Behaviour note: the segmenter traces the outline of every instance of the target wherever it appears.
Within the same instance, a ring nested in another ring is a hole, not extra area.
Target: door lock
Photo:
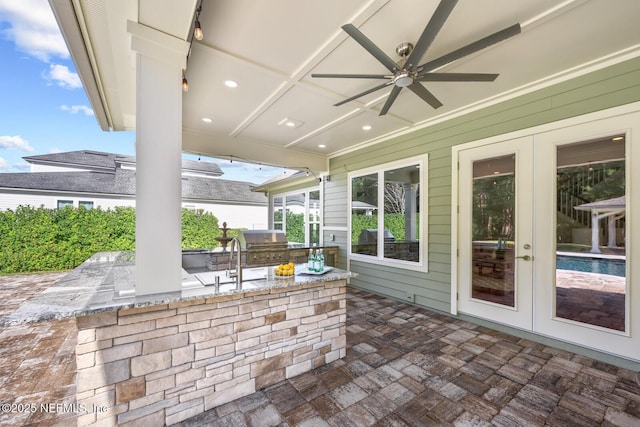
[[[518,256],[514,258],[518,259],[522,259],[526,261],[534,260],[533,259],[533,257],[528,255],[523,255],[525,256]]]

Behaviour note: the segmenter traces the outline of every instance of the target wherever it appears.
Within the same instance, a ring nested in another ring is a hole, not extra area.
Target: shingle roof
[[[135,179],[136,171],[128,169],[118,169],[113,172],[44,172],[22,173],[0,173],[0,188],[57,191],[77,193],[124,195],[135,196]],[[182,179],[182,197],[186,199],[208,201],[224,202],[231,203],[235,202],[253,204],[267,204],[267,198],[264,194],[252,192],[251,189],[254,184],[248,182],[234,181],[193,176],[189,176]]]
[[[201,178],[199,177],[189,176],[182,178],[182,197],[186,199],[194,199],[213,200],[231,202],[241,202],[248,203],[267,204],[268,198],[264,193],[257,193],[251,191],[255,184],[248,182]]]
[[[45,172],[23,173],[4,173],[0,174],[0,188],[60,191],[90,193],[114,193],[114,181],[115,174],[111,172],[81,172]]]
[[[132,156],[88,150],[80,150],[67,152],[23,157],[24,160],[30,163],[44,164],[73,165],[82,168],[98,170],[115,170],[118,163],[136,163],[136,157]],[[191,171],[213,176],[222,176],[223,172],[218,164],[211,162],[182,159],[182,167],[184,171]]]
[[[75,165],[79,167],[110,169],[115,169],[115,159],[118,157],[125,157],[118,154],[112,153],[107,153],[88,150],[83,150],[79,151],[75,151],[23,157],[24,160],[30,163],[48,163],[46,164],[56,163],[61,165]]]

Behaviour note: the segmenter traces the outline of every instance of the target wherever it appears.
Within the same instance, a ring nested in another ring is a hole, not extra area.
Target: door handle
[[[523,255],[525,256],[517,256],[514,258],[518,259],[522,259],[526,261],[532,261],[533,259],[533,257],[528,255]]]

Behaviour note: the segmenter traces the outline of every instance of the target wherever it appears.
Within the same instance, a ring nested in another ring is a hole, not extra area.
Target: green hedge
[[[0,211],[0,274],[4,274],[73,269],[97,252],[108,251],[131,250],[135,249],[135,209],[121,207],[105,210],[66,207],[62,209],[35,208],[28,206],[21,206],[14,210]],[[218,219],[212,214],[182,209],[182,248],[211,248],[219,246],[214,237],[222,235],[218,225]]]
[[[358,244],[361,231],[365,229],[377,229],[377,215],[370,215],[354,214],[352,217],[352,226],[351,235],[352,243]],[[403,240],[405,237],[405,218],[404,214],[398,213],[393,214],[384,214],[385,228],[390,231],[393,236],[398,240]]]

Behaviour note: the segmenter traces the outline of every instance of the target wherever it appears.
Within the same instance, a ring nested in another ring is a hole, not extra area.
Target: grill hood
[[[243,250],[260,249],[279,248],[286,247],[288,243],[285,233],[281,230],[241,230],[238,235],[240,246]]]

